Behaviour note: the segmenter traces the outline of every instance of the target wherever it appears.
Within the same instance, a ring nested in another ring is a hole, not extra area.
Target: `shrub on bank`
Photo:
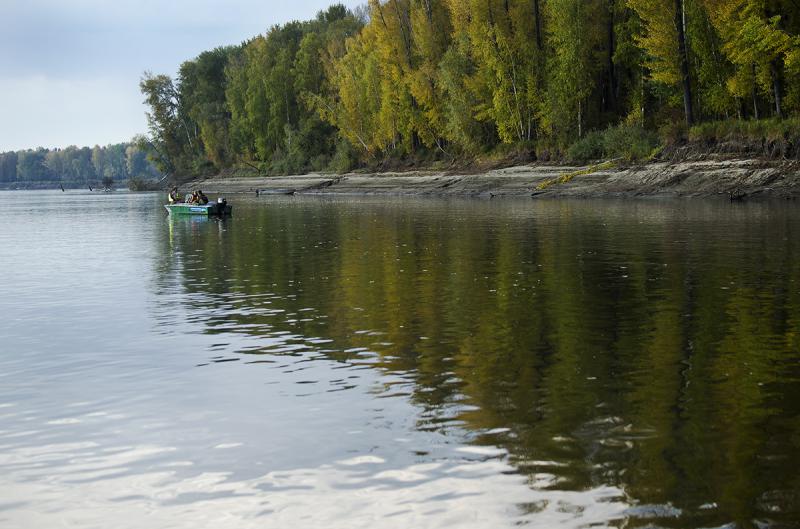
[[[570,146],[567,151],[567,156],[569,160],[585,162],[585,161],[603,158],[605,156],[604,135],[604,131],[591,131],[582,138],[577,141]]]
[[[339,174],[346,173],[353,170],[359,166],[359,155],[353,147],[347,140],[341,138],[337,141],[334,154],[329,163],[328,170],[332,171]]]
[[[629,161],[640,160],[647,158],[659,147],[660,143],[658,136],[653,132],[637,126],[625,125],[614,126],[601,131],[592,131],[570,146],[567,152],[567,156],[570,161],[584,162],[590,160],[606,158],[622,158]]]

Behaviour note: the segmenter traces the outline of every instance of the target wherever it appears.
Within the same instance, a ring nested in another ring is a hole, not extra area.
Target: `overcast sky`
[[[0,152],[37,147],[91,146],[128,141],[134,134],[146,131],[145,110],[137,84],[144,70],[174,75],[181,62],[220,45],[237,44],[272,27],[294,19],[307,20],[334,2],[354,7],[366,1],[360,0],[151,0],[0,0]]]

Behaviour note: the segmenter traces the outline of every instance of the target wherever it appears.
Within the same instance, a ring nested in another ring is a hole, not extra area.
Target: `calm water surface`
[[[10,528],[491,527],[525,524],[535,527],[797,528],[800,522],[800,210],[794,203],[731,205],[723,202],[468,201],[381,199],[238,198],[230,220],[169,219],[155,194],[2,192],[4,218],[0,242],[0,528]]]

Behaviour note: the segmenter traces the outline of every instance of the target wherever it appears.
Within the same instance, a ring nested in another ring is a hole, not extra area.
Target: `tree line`
[[[345,170],[365,162],[392,159],[449,159],[516,147],[540,158],[558,157],[593,131],[623,128],[621,139],[677,129],[681,130],[703,121],[777,118],[798,114],[800,103],[800,5],[794,0],[373,0],[355,12],[336,4],[309,21],[278,25],[240,45],[216,48],[182,64],[177,78],[145,72],[140,85],[148,106],[149,134],[157,166],[164,172],[186,175],[213,173],[236,167],[250,167],[262,172],[288,173],[322,169]]]
[[[43,148],[14,151],[0,153],[0,184],[30,186],[59,184],[68,187],[73,187],[96,184],[110,185],[117,181],[138,179],[149,180],[160,178],[161,174],[148,158],[149,148],[144,140],[139,139],[138,143],[121,143],[104,146],[84,147],[69,146],[63,149],[47,149]]]

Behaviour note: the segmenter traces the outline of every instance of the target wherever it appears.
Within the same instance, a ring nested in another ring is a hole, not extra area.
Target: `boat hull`
[[[177,215],[182,216],[186,215],[205,216],[229,216],[232,212],[232,206],[227,204],[211,203],[203,205],[199,204],[192,204],[178,203],[176,204],[168,204],[164,205],[165,209],[172,215]]]

